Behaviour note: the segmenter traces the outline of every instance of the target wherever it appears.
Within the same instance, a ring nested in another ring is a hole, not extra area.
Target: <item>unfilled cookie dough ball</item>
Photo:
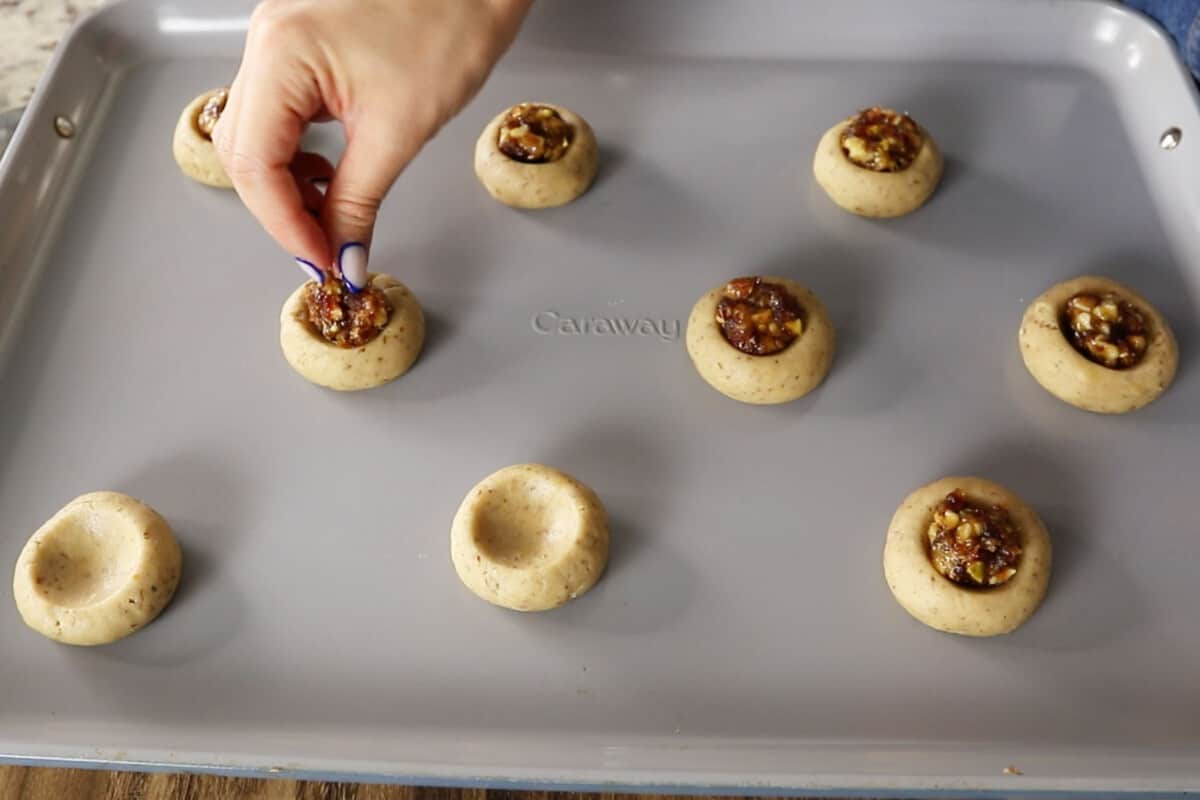
[[[101,645],[126,637],[154,619],[172,599],[181,574],[181,551],[170,527],[160,515],[144,503],[121,493],[102,491],[83,495],[70,502],[32,535],[19,556],[13,582],[15,600],[21,617],[30,628],[56,641],[76,645]]]
[[[356,293],[334,276],[321,283],[310,280],[295,290],[282,307],[280,343],[286,360],[301,375],[315,384],[340,391],[368,389],[388,383],[407,372],[421,353],[425,335],[424,315],[418,301],[401,282],[387,275],[370,273],[366,288]]]
[[[208,91],[194,99],[184,110],[179,119],[173,136],[173,156],[184,174],[200,183],[219,188],[232,188],[233,184],[219,160],[211,138],[213,130],[228,100],[228,89],[222,88]]]
[[[555,468],[534,464],[523,464],[503,468],[481,481],[463,501],[454,518],[451,531],[451,559],[460,578],[473,593],[492,604],[519,611],[538,611],[556,608],[584,594],[598,581],[607,563],[609,540],[607,515],[598,497],[590,488]]]
[[[948,477],[919,488],[903,501],[889,525],[883,556],[885,578],[897,602],[916,619],[940,631],[971,636],[991,636],[1012,632],[1027,620],[1039,606],[1048,587],[1052,558],[1049,536],[1039,516],[1014,493],[993,482],[974,477]]]
[[[943,159],[934,139],[909,116],[890,109],[873,107],[840,122],[824,134],[817,148],[813,169],[817,182],[837,205],[852,213],[868,217],[882,218],[902,216],[919,208],[933,193],[942,175]]]
[[[1099,413],[1124,413],[1147,405],[1161,395],[1173,381],[1179,361],[1176,340],[1164,317],[1143,297],[1115,280],[1094,276],[1082,276],[1055,285],[1033,301],[1024,314],[1018,336],[1020,352],[1028,370],[1043,388],[1063,401],[1081,409]]]
[[[834,329],[823,304],[812,291],[797,282],[777,277],[741,277],[710,290],[695,304],[688,321],[686,336],[687,350],[699,375],[711,386],[732,399],[751,404],[774,404],[790,402],[807,394],[822,382],[831,367],[834,353]]]
[[[516,208],[537,209],[565,205],[584,193],[591,185],[597,172],[598,148],[594,134],[586,121],[564,107],[547,103],[521,103],[499,114],[486,127],[477,142],[475,150],[475,171],[481,183],[497,201]]]

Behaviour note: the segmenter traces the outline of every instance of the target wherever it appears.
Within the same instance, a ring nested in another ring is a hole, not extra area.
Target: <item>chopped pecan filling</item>
[[[955,583],[972,587],[993,587],[1006,583],[1016,574],[1018,561],[1022,552],[1019,530],[1003,506],[995,505],[984,507],[974,503],[960,490],[956,489],[948,494],[934,509],[933,519],[927,531],[931,561],[938,572]]]
[[[307,318],[314,328],[330,343],[345,348],[353,348],[363,346],[377,336],[387,324],[392,310],[387,298],[381,290],[370,285],[358,293],[352,292],[338,278],[331,278],[321,285],[312,280],[305,286],[304,301]]]
[[[872,107],[861,112],[842,131],[840,141],[844,154],[857,166],[879,172],[898,172],[907,169],[915,160],[923,145],[923,135],[918,125],[906,114],[878,107]]]
[[[498,149],[511,159],[527,163],[548,163],[561,159],[570,145],[573,130],[554,108],[533,104],[519,104],[509,110],[500,126],[498,142]]]
[[[740,351],[750,355],[762,356],[773,355],[785,349],[803,332],[803,311],[798,301],[784,286],[764,281],[761,277],[742,277],[729,282],[724,289],[723,296],[716,308],[716,321],[727,341]]]
[[[1082,293],[1073,296],[1065,304],[1063,315],[1064,333],[1077,351],[1094,362],[1113,369],[1129,368],[1137,364],[1145,354],[1148,344],[1148,326],[1144,315],[1130,303],[1113,293],[1094,294]]]
[[[196,122],[198,128],[210,140],[214,129],[228,101],[228,89],[221,89],[213,94],[208,98],[198,114]]]

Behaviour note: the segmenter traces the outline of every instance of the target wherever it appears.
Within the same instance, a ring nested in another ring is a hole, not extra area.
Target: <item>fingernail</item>
[[[324,273],[310,261],[296,256],[295,261],[300,268],[313,280],[319,284],[324,283],[325,279]]]
[[[330,181],[326,178],[317,177],[310,179],[310,183],[321,192],[324,194],[327,191]]]
[[[342,278],[353,292],[360,292],[367,284],[367,252],[363,244],[356,242],[350,242],[342,246],[339,252],[338,265]]]

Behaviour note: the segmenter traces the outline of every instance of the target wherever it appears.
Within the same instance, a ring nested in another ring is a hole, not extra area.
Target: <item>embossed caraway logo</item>
[[[536,312],[531,318],[531,328],[540,335],[641,337],[658,339],[669,343],[680,338],[682,327],[681,320],[649,317],[571,315],[552,310]]]

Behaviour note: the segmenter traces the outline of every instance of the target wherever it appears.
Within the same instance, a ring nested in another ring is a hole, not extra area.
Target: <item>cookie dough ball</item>
[[[463,501],[454,518],[451,531],[451,558],[460,580],[477,596],[496,605],[519,611],[538,611],[556,608],[586,593],[599,579],[607,563],[609,539],[607,515],[596,494],[582,483],[554,468],[535,464],[523,464],[503,468],[481,481]]]
[[[366,288],[354,293],[340,280],[332,278],[320,284],[310,281],[297,288],[283,305],[280,318],[280,342],[286,361],[303,377],[315,384],[339,391],[363,390],[386,384],[407,372],[421,353],[425,335],[424,315],[416,299],[402,283],[387,275],[370,273]]]
[[[1017,339],[1024,364],[1040,385],[1053,395],[1077,408],[1098,413],[1125,413],[1147,405],[1163,393],[1174,379],[1179,361],[1176,340],[1164,317],[1143,297],[1122,284],[1104,277],[1082,276],[1055,285],[1033,301],[1024,314]]]
[[[890,109],[873,107],[840,122],[824,134],[818,145],[813,166],[816,181],[837,205],[849,212],[866,217],[885,218],[902,216],[919,208],[931,196],[940,180],[943,169],[943,159],[934,139],[909,116]]]
[[[797,282],[777,277],[742,277],[710,290],[695,304],[688,321],[686,336],[687,350],[699,375],[711,386],[732,399],[751,404],[784,404],[808,394],[824,380],[834,356],[834,329],[823,304],[812,291]]]
[[[883,558],[885,578],[897,602],[916,619],[942,632],[984,637],[1008,633],[1019,627],[1034,613],[1045,595],[1050,575],[1052,555],[1048,531],[1034,511],[1012,492],[994,482],[974,477],[948,477],[923,486],[908,496],[897,510],[888,529]]]
[[[184,174],[200,183],[219,188],[232,188],[233,184],[219,160],[211,138],[212,132],[228,100],[228,89],[222,88],[208,91],[196,98],[185,108],[178,121],[173,138],[173,156]]]
[[[166,607],[176,590],[181,570],[181,551],[170,527],[157,512],[136,499],[116,492],[101,491],[83,495],[70,502],[34,533],[21,552],[15,570],[13,586],[17,608],[26,625],[50,639],[72,645],[98,645],[114,642],[144,627]]]
[[[527,209],[551,208],[567,204],[583,194],[591,185],[597,172],[598,147],[594,134],[586,121],[566,108],[548,103],[521,103],[499,114],[489,123],[477,141],[474,160],[476,175],[493,198],[511,207]]]

